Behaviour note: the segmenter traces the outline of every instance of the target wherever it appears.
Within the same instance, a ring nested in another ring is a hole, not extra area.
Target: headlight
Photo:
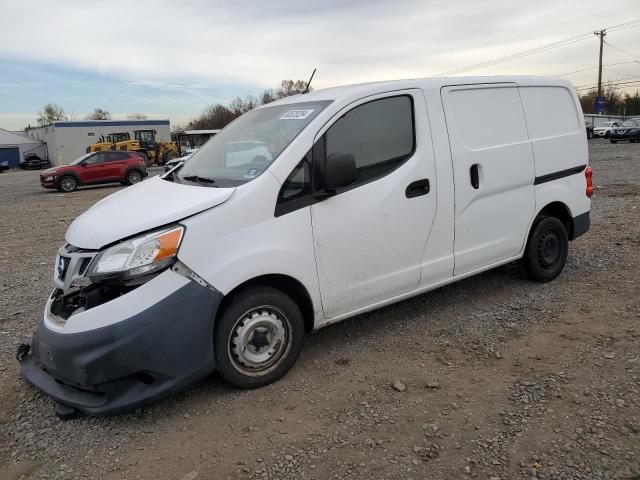
[[[184,227],[178,226],[133,238],[115,245],[98,254],[90,264],[87,276],[92,277],[109,277],[120,276],[127,279],[155,272],[168,266],[174,261],[183,237]]]
[[[45,179],[45,181],[52,181],[54,178],[54,176],[46,176]]]

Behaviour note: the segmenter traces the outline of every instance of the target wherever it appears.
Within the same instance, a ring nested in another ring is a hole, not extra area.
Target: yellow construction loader
[[[86,151],[87,153],[105,150],[110,150],[115,149],[115,145],[120,142],[122,142],[130,140],[130,134],[127,132],[117,132],[113,133],[110,133],[106,135],[102,135],[99,137],[97,142],[87,147]]]
[[[116,143],[114,148],[118,150],[138,151],[145,159],[147,166],[151,165],[155,163],[162,165],[168,161],[179,157],[179,150],[175,143],[167,142],[157,142],[155,138],[157,130],[135,130],[133,141],[129,138]]]

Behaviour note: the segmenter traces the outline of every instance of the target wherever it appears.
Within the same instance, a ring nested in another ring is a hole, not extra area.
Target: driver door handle
[[[429,179],[422,179],[413,182],[407,186],[405,193],[407,198],[412,198],[428,194],[430,191],[430,184]]]

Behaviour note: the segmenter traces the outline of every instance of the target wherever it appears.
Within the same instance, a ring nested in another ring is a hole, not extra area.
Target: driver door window
[[[386,175],[400,165],[413,154],[415,146],[415,137],[413,121],[413,104],[410,96],[404,95],[375,100],[358,106],[341,117],[325,134],[325,159],[335,153],[352,153],[355,159],[358,173],[358,179],[354,186],[358,186]]]

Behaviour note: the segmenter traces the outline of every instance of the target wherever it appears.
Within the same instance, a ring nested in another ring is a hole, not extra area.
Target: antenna
[[[309,92],[309,88],[313,78],[316,72],[316,68],[314,68],[314,69],[309,80],[303,93],[305,93],[305,94]]]

